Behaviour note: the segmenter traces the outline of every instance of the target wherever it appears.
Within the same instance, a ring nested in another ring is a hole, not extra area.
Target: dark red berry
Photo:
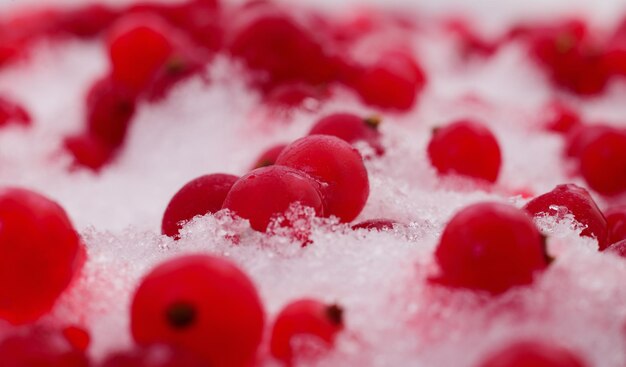
[[[545,109],[545,120],[543,125],[546,130],[558,133],[567,134],[582,123],[580,116],[574,109],[562,102],[555,100],[550,103]]]
[[[270,166],[275,164],[278,157],[287,145],[288,144],[278,144],[268,149],[262,153],[253,166],[252,169],[260,168]]]
[[[434,130],[433,135],[427,149],[430,161],[440,174],[457,174],[491,182],[495,182],[498,177],[501,165],[501,154],[498,142],[489,129],[482,124],[471,120],[459,120],[448,125]]]
[[[622,240],[615,243],[614,243],[605,250],[605,252],[615,254],[624,258],[626,258],[626,240]]]
[[[388,231],[394,229],[394,225],[398,224],[397,222],[389,219],[371,219],[356,224],[351,227],[354,230],[361,229],[365,229],[369,231],[373,230],[380,231]]]
[[[484,360],[478,367],[586,367],[587,365],[577,356],[568,350],[554,344],[531,341],[520,341],[512,344],[506,347],[501,349]]]
[[[0,345],[0,359],[3,367],[89,367],[90,363],[83,351],[74,349],[56,332],[45,329],[35,328],[24,333],[11,336],[4,340]]]
[[[607,221],[608,229],[608,238],[607,243],[612,244],[622,240],[626,240],[626,206],[619,206],[611,208],[605,212],[605,216]]]
[[[87,134],[80,134],[65,138],[63,142],[63,146],[66,151],[71,154],[73,159],[72,168],[83,167],[88,168],[94,171],[98,171],[103,167],[114,159],[116,153],[116,149],[108,144],[103,142],[99,139]]]
[[[581,152],[579,157],[580,161],[580,170],[583,177],[591,189],[592,189],[603,195],[615,195],[626,192],[626,131],[616,130],[608,130],[596,135],[585,147]]]
[[[0,127],[4,126],[8,124],[13,123],[26,126],[30,125],[32,121],[30,114],[21,105],[17,104],[10,100],[0,96]]]
[[[175,348],[168,345],[161,345],[157,344],[144,347],[137,348],[127,351],[115,353],[108,356],[100,365],[100,367],[212,367],[200,358],[184,350]]]
[[[313,135],[318,134],[335,136],[351,144],[361,141],[368,143],[378,154],[384,154],[384,149],[380,141],[381,135],[378,129],[381,119],[375,116],[364,118],[348,113],[336,113],[325,117],[317,121],[308,134]]]
[[[596,137],[607,131],[611,131],[613,128],[602,124],[592,125],[581,125],[574,126],[565,137],[565,156],[575,158],[579,157],[588,144],[595,140]]]
[[[548,266],[542,237],[529,216],[523,211],[509,205],[498,203],[479,203],[467,207],[458,212],[447,224],[441,237],[435,253],[435,257],[440,269],[440,273],[436,281],[449,286],[486,291],[493,294],[500,294],[515,286],[526,285],[532,282],[535,274]]]
[[[324,210],[319,188],[319,184],[310,177],[304,173],[288,167],[274,165],[269,167],[259,168],[254,170],[240,178],[233,186],[224,201],[223,208],[231,210],[240,217],[249,220],[252,228],[261,232],[265,231],[272,219],[285,213],[293,203],[297,203],[314,209],[317,215],[324,215]]]
[[[585,227],[580,235],[596,238],[601,251],[607,246],[607,221],[590,194],[583,188],[573,184],[566,184],[564,185],[559,185],[551,191],[545,194],[538,196],[527,203],[524,208],[530,215],[537,216],[542,214],[549,215],[554,215],[561,219],[567,214],[573,215],[574,219],[580,223]]]
[[[324,216],[334,215],[344,222],[350,222],[359,215],[366,203],[369,195],[369,179],[361,156],[357,150],[344,141],[333,136],[323,135],[312,135],[297,140],[285,148],[275,164],[293,168],[304,172],[317,180],[321,183],[321,191],[324,202]]]
[[[133,298],[131,309],[131,329],[134,340],[140,345],[163,343],[186,350],[199,356],[212,367],[246,367],[252,362],[262,337],[264,322],[264,311],[255,287],[246,275],[227,259],[206,255],[189,255],[167,261],[153,269],[141,282]]]
[[[21,324],[34,321],[46,313],[52,308],[60,294],[64,291],[81,268],[84,261],[84,250],[78,236],[64,210],[58,204],[43,196],[34,192],[17,188],[5,188],[0,191],[0,266],[0,317],[14,324]]]
[[[271,332],[270,351],[273,357],[289,365],[295,357],[310,356],[315,352],[314,346],[307,345],[306,340],[318,342],[331,349],[337,334],[343,329],[343,310],[338,305],[329,305],[313,299],[302,299],[288,304],[277,316]],[[298,343],[298,338],[304,339]]]
[[[224,200],[234,183],[238,180],[237,176],[226,174],[212,174],[199,177],[185,184],[171,199],[164,213],[162,223],[162,234],[172,237],[178,237],[180,229],[182,228],[184,222],[190,220],[196,216],[204,215],[210,213],[214,213],[221,210]]]

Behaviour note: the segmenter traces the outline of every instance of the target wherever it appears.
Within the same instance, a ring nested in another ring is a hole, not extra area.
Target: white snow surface
[[[306,296],[338,303],[345,307],[346,327],[333,351],[313,364],[323,366],[474,366],[488,353],[520,337],[556,341],[581,355],[591,366],[618,367],[626,366],[626,286],[626,262],[618,257],[596,252],[596,241],[578,236],[580,229],[571,221],[541,223],[550,236],[549,247],[558,260],[530,286],[514,289],[495,299],[470,291],[442,289],[425,282],[436,270],[432,254],[445,223],[456,211],[473,202],[492,200],[523,206],[523,199],[508,195],[512,190],[526,188],[538,194],[551,190],[556,184],[582,181],[568,176],[560,155],[562,139],[537,129],[541,107],[552,94],[549,86],[518,45],[505,46],[494,58],[462,66],[453,59],[453,42],[435,29],[427,30],[411,39],[430,81],[415,111],[402,115],[382,113],[387,155],[367,161],[372,194],[359,220],[380,217],[393,218],[408,225],[387,233],[352,231],[337,223],[316,221],[310,246],[303,248],[282,236],[271,237],[251,231],[246,223],[218,215],[197,218],[185,227],[184,237],[178,242],[160,235],[160,218],[171,196],[185,183],[201,174],[222,172],[242,175],[264,147],[303,136],[318,117],[336,111],[375,113],[380,112],[360,104],[348,91],[338,90],[335,98],[314,112],[297,112],[289,116],[269,116],[242,79],[239,68],[223,56],[210,66],[211,84],[194,79],[180,85],[168,99],[157,105],[143,105],[137,114],[126,145],[118,160],[98,175],[85,171],[67,172],[69,158],[59,150],[62,136],[81,129],[84,91],[107,67],[101,43],[77,41],[38,45],[31,60],[0,71],[0,92],[25,104],[35,118],[33,129],[9,128],[0,132],[0,184],[32,188],[56,200],[65,208],[87,244],[89,260],[77,284],[63,296],[47,322],[60,320],[86,324],[94,336],[90,353],[98,360],[111,351],[129,347],[128,311],[132,293],[142,275],[160,261],[193,251],[225,255],[247,272],[258,287],[267,313],[268,329],[275,314],[289,301]],[[489,191],[440,180],[428,163],[425,148],[432,128],[464,115],[479,118],[493,129],[503,149],[503,167],[497,187]],[[339,12],[361,4],[406,9],[432,18],[452,11],[470,14],[487,34],[516,19],[583,12],[599,27],[608,27],[623,13],[626,3],[616,0],[596,2],[559,0],[551,1],[413,1],[409,0],[335,1],[307,1],[328,12]],[[586,117],[626,125],[626,85],[618,81],[603,98],[579,103]],[[8,11],[43,0],[0,0],[0,9]],[[243,232],[241,245],[233,246],[224,236]],[[274,365],[262,347],[260,365]],[[485,105],[468,102],[466,95],[480,96]],[[79,0],[58,0],[55,4],[85,3]]]

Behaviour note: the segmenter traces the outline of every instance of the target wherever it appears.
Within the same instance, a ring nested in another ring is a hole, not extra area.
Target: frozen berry
[[[397,222],[389,219],[371,219],[356,224],[351,227],[354,230],[361,229],[365,229],[369,231],[373,230],[380,231],[386,231],[393,230]]]
[[[566,134],[581,124],[581,119],[578,113],[574,109],[562,102],[554,100],[545,109],[545,117],[544,126],[547,130],[552,132]]]
[[[565,156],[575,158],[579,157],[588,144],[596,140],[594,139],[606,131],[610,131],[613,129],[608,126],[600,124],[592,125],[582,125],[582,124],[573,127],[565,137]]]
[[[321,135],[312,135],[297,140],[285,148],[277,160],[276,164],[290,167],[304,172],[322,183],[321,191],[324,202],[324,215],[329,216],[334,215],[344,222],[350,222],[359,215],[366,203],[369,195],[369,179],[361,156],[357,150],[344,141],[333,136]]]
[[[262,153],[253,166],[252,169],[260,168],[270,166],[275,164],[278,157],[287,145],[288,144],[278,144],[268,149]]]
[[[178,237],[180,229],[182,228],[183,222],[188,221],[197,216],[216,212],[221,210],[224,200],[234,183],[238,180],[237,176],[226,174],[212,174],[199,177],[185,184],[171,199],[164,213],[162,223],[162,234],[172,237]]]
[[[84,260],[84,252],[78,236],[64,210],[58,204],[43,196],[34,192],[17,188],[5,188],[0,191],[0,265],[0,317],[14,324],[21,324],[36,320],[51,309],[59,296],[68,286],[81,267]]]
[[[601,194],[610,196],[620,194],[626,191],[626,132],[619,130],[607,130],[594,137],[585,147],[581,152],[579,157],[580,161],[580,172],[590,188]]]
[[[515,286],[530,284],[535,274],[548,266],[542,237],[529,216],[523,211],[509,205],[498,203],[478,203],[467,207],[458,212],[447,224],[441,237],[435,253],[435,257],[440,269],[440,276],[434,280],[446,285],[485,291],[495,294],[502,293]]]
[[[607,243],[610,244],[626,239],[626,206],[618,206],[610,209],[605,212],[605,216],[607,221],[608,229],[608,239]]]
[[[3,367],[86,367],[90,366],[89,361],[83,351],[74,349],[56,332],[48,329],[34,328],[22,334],[17,334],[9,337],[0,344],[0,359]]]
[[[614,243],[605,250],[605,252],[610,253],[626,258],[626,240],[622,240],[615,243]]]
[[[328,348],[332,347],[337,334],[343,329],[343,309],[336,305],[329,305],[313,299],[302,299],[288,304],[277,316],[271,332],[270,351],[273,357],[290,365],[294,358],[305,356],[309,357],[315,352],[314,345],[307,345],[306,341],[318,343]]]
[[[12,123],[23,125],[27,126],[31,124],[31,118],[28,112],[21,106],[4,97],[0,97],[0,127]]]
[[[131,329],[134,340],[140,345],[162,343],[181,348],[197,355],[213,367],[241,367],[248,366],[254,358],[262,337],[264,324],[264,311],[255,287],[248,277],[236,266],[226,259],[207,255],[188,255],[167,261],[153,269],[141,282],[135,293],[131,308]]]
[[[335,113],[318,120],[308,134],[313,135],[318,134],[335,136],[352,144],[361,141],[368,143],[379,155],[385,151],[380,142],[381,136],[378,128],[381,121],[378,117],[374,116],[363,118],[353,114],[347,113]]]
[[[233,186],[224,201],[223,208],[231,210],[240,217],[249,220],[252,228],[261,232],[265,231],[272,219],[285,213],[293,203],[297,203],[314,209],[317,215],[324,215],[324,209],[318,183],[304,173],[288,167],[274,165],[269,167],[259,168],[254,170],[239,179]]]
[[[99,366],[102,367],[211,367],[207,363],[198,357],[184,350],[175,348],[167,345],[155,345],[137,348],[127,351],[114,353],[108,356]]]
[[[598,242],[600,250],[604,249],[607,245],[607,221],[590,194],[583,188],[573,184],[566,184],[564,185],[559,185],[551,191],[545,194],[538,196],[527,203],[524,208],[530,215],[535,216],[542,214],[551,215],[555,215],[561,219],[568,213],[573,215],[574,219],[584,226],[584,228],[580,235],[596,238]]]
[[[435,129],[427,148],[430,161],[440,174],[446,174],[453,173],[491,182],[495,182],[498,177],[501,165],[501,154],[498,142],[489,129],[482,124],[471,120],[460,120],[443,127]]]
[[[581,359],[569,351],[563,348],[553,344],[530,341],[520,341],[501,349],[484,360],[478,367],[583,367],[588,366]]]

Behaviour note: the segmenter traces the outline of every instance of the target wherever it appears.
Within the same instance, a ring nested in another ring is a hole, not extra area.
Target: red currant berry
[[[94,37],[108,29],[115,21],[120,16],[118,12],[102,4],[90,4],[67,11],[60,15],[59,24],[60,30],[79,37],[86,38]]]
[[[210,213],[214,213],[221,210],[224,200],[234,183],[238,180],[237,176],[226,174],[212,174],[199,177],[187,183],[172,197],[164,213],[162,224],[162,234],[172,237],[178,237],[180,229],[182,228],[184,222],[190,220],[196,216],[204,215]]]
[[[626,19],[622,19],[622,20],[616,29],[613,35],[608,40],[605,52],[605,62],[612,73],[623,76],[626,75]]]
[[[574,109],[562,102],[554,100],[546,108],[544,125],[545,129],[556,133],[567,134],[582,123],[580,116]]]
[[[270,351],[273,357],[290,365],[295,357],[306,355],[310,356],[314,349],[302,343],[298,343],[297,337],[313,338],[328,348],[332,347],[337,334],[343,329],[343,309],[336,305],[329,305],[313,299],[302,299],[288,304],[277,316],[271,332]]]
[[[509,205],[498,203],[479,203],[467,207],[458,212],[445,227],[435,253],[435,257],[440,269],[440,275],[436,280],[445,285],[486,291],[495,294],[500,294],[515,286],[530,284],[536,272],[543,270],[548,266],[542,237],[529,216],[523,211]]]
[[[607,243],[610,244],[626,239],[626,206],[620,206],[609,209],[605,212],[605,216],[607,221],[608,229],[608,239]]]
[[[384,149],[380,141],[381,137],[378,128],[381,122],[380,118],[374,116],[366,118],[362,118],[356,115],[347,113],[335,113],[318,120],[308,134],[313,135],[318,134],[335,136],[347,142],[352,144],[360,141],[364,141],[370,145],[379,155],[384,153]]]
[[[5,98],[0,97],[0,127],[12,123],[28,126],[31,124],[32,120],[28,112],[21,106]]]
[[[351,227],[353,230],[364,229],[370,231],[374,230],[379,231],[386,231],[393,230],[394,226],[398,224],[396,221],[387,219],[371,219],[356,224]]]
[[[112,160],[113,160],[116,152],[116,150],[108,144],[104,143],[99,139],[86,134],[81,134],[68,137],[64,139],[63,144],[65,150],[72,155],[73,158],[72,169],[80,167],[88,168],[94,171],[98,171]]]
[[[253,166],[252,169],[260,168],[270,166],[275,164],[278,157],[287,145],[288,144],[278,144],[268,149],[262,153]]]
[[[87,350],[91,342],[91,337],[88,331],[80,327],[76,326],[68,326],[62,330],[62,334],[65,339],[73,349],[84,352]]]
[[[333,136],[321,135],[312,135],[297,140],[285,148],[275,164],[293,168],[304,172],[322,183],[321,191],[324,202],[324,216],[334,215],[344,222],[350,222],[359,215],[366,203],[369,195],[369,179],[361,155],[354,148],[344,141]]]
[[[457,40],[459,52],[463,59],[467,59],[476,56],[487,57],[492,55],[499,49],[499,43],[489,41],[483,38],[478,34],[476,32],[466,20],[462,18],[453,18],[446,25],[448,29]]]
[[[197,355],[213,367],[239,367],[248,366],[254,358],[262,337],[264,322],[264,311],[255,287],[247,276],[233,264],[225,259],[207,255],[188,255],[168,261],[156,267],[144,278],[135,293],[131,308],[131,329],[133,337],[138,344],[145,345],[156,343],[163,343],[181,348]]]
[[[565,156],[575,158],[580,156],[582,152],[590,142],[594,141],[595,138],[605,132],[613,129],[611,127],[604,125],[582,125],[582,124],[572,128],[572,130],[566,135],[565,148]]]
[[[580,154],[580,170],[583,177],[591,189],[595,190],[599,193],[607,196],[620,194],[626,191],[626,132],[617,130],[607,130],[594,137],[585,147]]]
[[[83,351],[74,349],[57,333],[50,330],[46,330],[35,328],[21,335],[13,335],[3,341],[0,345],[0,359],[3,367],[88,367],[90,363]]]
[[[100,367],[211,367],[205,361],[186,351],[165,345],[152,345],[146,347],[133,349],[129,351],[119,352],[108,356],[100,365]]]
[[[318,183],[304,173],[288,167],[274,165],[267,167],[256,169],[239,179],[233,186],[224,201],[223,208],[231,210],[240,217],[249,220],[252,228],[258,231],[264,232],[272,219],[284,213],[296,202],[314,209],[317,215],[323,215],[324,211],[322,200],[318,187]]]
[[[471,120],[460,120],[444,127],[435,129],[428,147],[428,155],[432,164],[440,174],[446,174],[453,173],[491,182],[495,182],[498,177],[501,165],[501,154],[498,142],[489,129],[482,124]]]
[[[573,184],[566,184],[564,185],[559,185],[551,191],[545,194],[538,196],[527,203],[524,208],[530,215],[536,216],[542,213],[549,215],[557,215],[558,218],[562,218],[565,214],[569,213],[573,215],[575,220],[582,224],[585,228],[580,235],[596,238],[601,251],[607,246],[607,221],[590,194],[583,188]],[[564,207],[567,211],[560,210],[554,207]]]
[[[493,354],[478,366],[483,367],[583,367],[588,366],[571,352],[558,346],[551,344],[528,341],[523,341],[517,342],[502,349]]]
[[[626,240],[622,240],[615,243],[614,243],[605,250],[605,252],[615,254],[624,258],[626,258]]]
[[[14,324],[21,324],[36,320],[51,309],[59,296],[68,286],[82,266],[84,252],[78,236],[64,210],[56,203],[34,192],[16,188],[5,188],[0,191],[0,264],[0,317]]]

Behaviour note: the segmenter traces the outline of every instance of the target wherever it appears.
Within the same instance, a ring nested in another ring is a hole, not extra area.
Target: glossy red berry
[[[620,194],[626,191],[626,131],[617,130],[611,129],[597,134],[585,147],[581,152],[579,157],[580,161],[580,172],[590,188],[601,194],[609,196]]]
[[[351,227],[353,230],[364,229],[370,231],[374,230],[379,231],[389,231],[394,229],[394,226],[398,224],[397,222],[389,219],[371,219],[356,224]]]
[[[527,203],[524,208],[530,215],[537,216],[542,214],[549,215],[554,215],[561,219],[567,214],[573,215],[574,219],[580,223],[585,227],[580,235],[596,238],[601,251],[607,246],[607,221],[590,194],[583,188],[573,184],[566,184],[564,185],[559,185],[551,191],[545,194],[538,196]]]
[[[510,345],[494,353],[482,362],[478,367],[586,367],[587,365],[577,356],[568,350],[556,345],[547,343],[541,343],[533,341],[521,341]]]
[[[605,252],[610,253],[626,258],[626,240],[622,240],[615,243],[614,243],[605,250]]]
[[[544,128],[555,133],[567,134],[582,123],[580,116],[574,109],[562,102],[554,100],[545,109],[544,124]]]
[[[43,196],[34,192],[17,188],[5,188],[0,191],[0,265],[0,318],[16,325],[34,321],[50,310],[59,296],[68,286],[81,267],[84,261],[84,250],[78,236],[64,210],[58,204]]]
[[[256,169],[240,178],[233,186],[224,201],[223,208],[231,210],[240,217],[249,220],[252,228],[261,232],[265,231],[272,219],[284,213],[289,209],[292,204],[297,203],[314,209],[317,215],[324,215],[324,210],[319,188],[319,184],[310,177],[304,173],[288,167],[274,165],[267,167]]]
[[[109,355],[98,367],[211,367],[204,360],[184,350],[175,348],[171,346],[157,344],[133,349],[129,351],[120,352]]]
[[[30,115],[25,108],[18,104],[10,100],[0,96],[0,127],[4,126],[11,123],[27,126],[31,124],[32,120]]]
[[[80,134],[67,137],[64,139],[63,144],[64,149],[73,157],[72,168],[85,167],[97,172],[103,167],[114,159],[116,153],[116,149],[108,144],[103,142],[99,139],[87,134]]]
[[[236,266],[226,259],[207,255],[188,255],[165,262],[153,269],[141,282],[135,293],[131,308],[131,329],[134,340],[142,346],[158,343],[162,343],[181,348],[197,355],[212,367],[243,367],[251,364],[261,340],[264,324],[264,311],[255,287],[248,277]]]
[[[484,291],[494,294],[500,294],[515,286],[531,284],[536,273],[546,268],[548,264],[544,250],[544,243],[542,237],[529,216],[523,211],[505,204],[488,202],[470,205],[457,213],[447,224],[441,237],[435,253],[435,257],[440,270],[439,277],[435,280],[445,285]]]
[[[361,141],[368,143],[374,149],[377,154],[384,154],[384,149],[381,143],[381,135],[378,129],[381,119],[375,116],[364,118],[348,113],[335,113],[318,120],[310,130],[309,135],[313,135],[318,134],[335,136],[351,144]]]
[[[608,238],[607,243],[612,244],[622,240],[626,240],[626,206],[618,206],[609,209],[604,213],[607,221],[608,231]]]
[[[0,343],[0,359],[3,367],[87,367],[91,365],[83,351],[74,349],[56,332],[50,330],[36,328],[21,334],[16,334],[9,337]]]
[[[317,180],[321,183],[321,191],[324,202],[324,216],[334,215],[344,222],[350,222],[359,215],[366,203],[369,195],[369,179],[361,156],[357,150],[344,141],[333,136],[323,135],[312,135],[297,140],[285,148],[275,164],[293,168],[304,172]]]
[[[253,166],[252,169],[260,168],[270,166],[275,164],[278,157],[287,145],[288,144],[278,144],[263,152],[259,157]]]
[[[491,182],[495,182],[499,175],[501,164],[501,152],[498,142],[489,129],[482,124],[471,120],[459,120],[448,125],[434,130],[432,138],[428,145],[428,156],[432,164],[440,174],[457,174]]]
[[[277,316],[271,332],[270,351],[273,357],[291,366],[294,358],[305,356],[310,357],[315,351],[314,347],[307,345],[306,341],[315,342],[331,349],[337,335],[343,328],[343,309],[336,305],[331,305],[312,299],[302,299],[288,304]]]
[[[197,178],[184,185],[171,199],[164,213],[162,221],[162,234],[172,237],[178,237],[180,230],[185,222],[190,220],[194,217],[216,212],[221,210],[224,200],[234,183],[238,180],[237,176],[226,174],[209,174]]]

